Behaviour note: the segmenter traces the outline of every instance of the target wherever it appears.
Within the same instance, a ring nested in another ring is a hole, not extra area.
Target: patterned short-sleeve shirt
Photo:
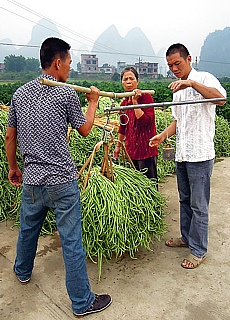
[[[55,78],[49,75],[42,75],[36,79],[29,82],[17,89],[12,98],[8,119],[8,126],[16,128],[20,150],[23,160],[23,181],[25,184],[38,185],[52,185],[64,183],[77,179],[77,170],[76,165],[72,159],[68,145],[67,138],[68,126],[70,123],[72,128],[76,129],[82,126],[86,121],[84,114],[82,112],[80,102],[77,94],[73,89],[68,86],[49,86],[41,84],[39,80],[41,77],[56,81]]]

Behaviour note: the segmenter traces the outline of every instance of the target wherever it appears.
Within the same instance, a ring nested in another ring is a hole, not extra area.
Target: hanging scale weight
[[[163,148],[163,160],[174,160],[175,156],[175,152],[173,147],[172,147],[170,143],[167,143]]]

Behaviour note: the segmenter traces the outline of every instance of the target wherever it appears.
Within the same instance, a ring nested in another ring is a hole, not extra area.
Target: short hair
[[[190,54],[188,50],[184,45],[180,43],[176,43],[176,44],[171,45],[166,52],[166,57],[167,57],[173,54],[178,53],[179,53],[181,57],[183,57],[186,61],[186,59]]]
[[[41,46],[40,53],[40,61],[42,69],[46,69],[50,67],[52,63],[57,57],[64,61],[67,58],[68,52],[71,48],[69,44],[63,40],[58,38],[52,37],[45,39]]]
[[[139,77],[137,70],[133,67],[131,66],[127,66],[129,67],[126,67],[122,70],[121,75],[121,82],[125,72],[129,71],[133,72],[133,73],[138,81]]]

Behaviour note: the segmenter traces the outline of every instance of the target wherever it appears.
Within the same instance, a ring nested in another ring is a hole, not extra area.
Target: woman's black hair
[[[123,76],[125,72],[130,71],[134,74],[138,82],[139,76],[137,70],[133,67],[131,66],[129,67],[124,68],[122,72],[121,73],[121,82],[123,77]]]

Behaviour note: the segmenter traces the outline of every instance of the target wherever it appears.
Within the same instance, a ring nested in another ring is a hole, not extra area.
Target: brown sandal
[[[171,239],[165,242],[165,245],[169,247],[184,247],[188,248],[188,244],[183,242],[182,242],[181,238],[176,238],[175,241],[172,237]]]
[[[188,269],[193,269],[198,267],[206,258],[206,256],[205,256],[201,258],[197,257],[192,254],[188,254],[190,255],[186,258],[185,258],[181,264],[182,267]],[[193,265],[190,267],[182,264],[186,263],[187,265],[189,264]]]

